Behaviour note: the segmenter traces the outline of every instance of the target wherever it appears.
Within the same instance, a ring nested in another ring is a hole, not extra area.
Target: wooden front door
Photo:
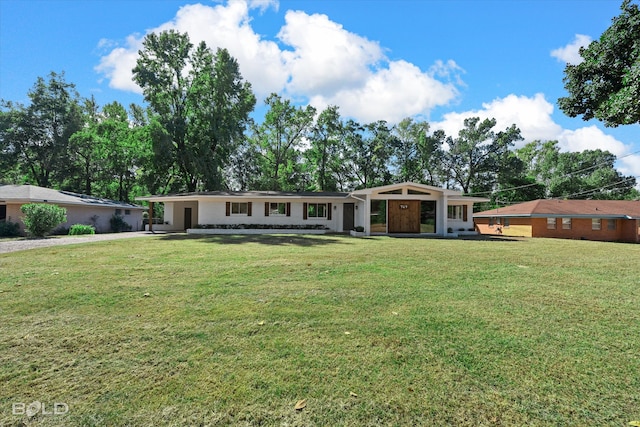
[[[354,227],[354,203],[343,203],[343,231],[346,232],[352,230]]]
[[[420,233],[420,201],[414,200],[389,200],[388,221],[389,221],[388,232],[391,233]]]

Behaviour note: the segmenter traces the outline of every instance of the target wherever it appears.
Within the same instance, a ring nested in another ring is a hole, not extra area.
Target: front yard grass
[[[111,426],[212,425],[367,426],[390,425],[494,425],[515,426],[604,425],[621,426],[640,419],[640,245],[542,239],[502,240],[458,240],[371,238],[359,239],[336,236],[158,236],[49,248],[0,255],[0,425]],[[69,405],[67,414],[13,415],[14,403],[43,402],[48,413],[57,401]],[[306,398],[306,408],[295,411],[294,404]]]

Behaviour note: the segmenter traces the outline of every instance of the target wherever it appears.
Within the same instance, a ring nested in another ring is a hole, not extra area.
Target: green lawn
[[[224,237],[161,236],[50,248],[0,255],[0,425],[120,426],[205,425],[372,426],[385,425],[622,426],[640,418],[640,245],[542,239],[502,240],[460,240],[284,236]],[[47,413],[56,401],[68,404],[67,414],[12,415],[14,403],[44,402]],[[294,405],[306,398],[306,408],[296,412]]]

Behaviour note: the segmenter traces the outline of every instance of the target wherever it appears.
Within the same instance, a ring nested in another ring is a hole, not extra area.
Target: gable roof
[[[490,199],[479,197],[466,196],[461,191],[448,189],[412,182],[405,182],[401,183],[393,184],[383,186],[364,189],[354,191],[350,194],[357,195],[363,195],[384,194],[391,191],[403,189],[405,188],[409,191],[414,190],[414,191],[423,192],[427,194],[434,193],[446,195],[449,201],[461,201],[488,202]]]
[[[0,202],[29,203],[52,203],[64,205],[76,205],[133,209],[146,209],[145,207],[133,204],[79,194],[65,191],[57,190],[31,185],[0,185]]]
[[[394,184],[352,191],[353,192],[322,192],[304,191],[296,192],[274,191],[212,191],[168,194],[164,195],[154,195],[141,197],[137,197],[136,200],[160,202],[193,201],[204,198],[214,199],[227,198],[231,197],[235,198],[254,199],[267,198],[271,199],[276,198],[291,198],[295,199],[312,198],[338,199],[377,194],[384,194],[390,191],[402,189],[414,190],[427,194],[434,193],[446,195],[450,201],[459,201],[486,202],[490,199],[466,196],[459,191],[447,189],[411,182],[403,182],[405,183]]]
[[[539,199],[532,201],[526,202],[510,206],[474,213],[474,217],[569,217],[576,218],[580,217],[591,218],[617,218],[640,219],[640,201],[614,200],[570,200],[548,199]]]

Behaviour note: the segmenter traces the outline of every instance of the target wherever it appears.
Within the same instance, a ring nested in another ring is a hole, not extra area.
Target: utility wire
[[[546,184],[542,183],[536,181],[536,182],[519,186],[511,187],[502,189],[483,192],[469,193],[468,195],[474,196],[485,195],[490,195],[494,193],[497,193],[514,190],[530,187],[538,185],[542,185],[546,187]],[[560,177],[561,178],[567,178],[579,173],[592,169],[594,169],[602,165],[610,163],[608,161],[604,161],[592,166],[587,167],[576,171],[570,172]],[[623,158],[631,156],[631,155],[640,154],[640,150],[639,150],[620,157],[616,157],[615,161],[619,160]],[[617,184],[628,181],[639,177],[631,177],[623,181],[616,183]]]

